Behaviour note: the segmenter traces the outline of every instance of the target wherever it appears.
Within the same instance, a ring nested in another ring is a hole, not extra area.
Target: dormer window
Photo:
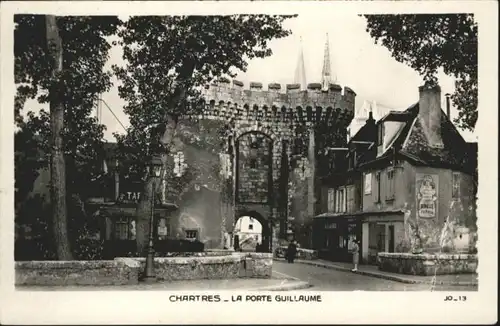
[[[378,126],[378,133],[377,144],[378,146],[382,146],[383,144],[384,132],[383,127],[384,127],[383,123],[380,123]]]
[[[396,138],[400,133],[402,129],[405,125],[407,121],[401,120],[405,117],[395,116],[394,115],[384,119],[378,124],[377,137],[377,156],[382,155],[389,148],[390,148]]]

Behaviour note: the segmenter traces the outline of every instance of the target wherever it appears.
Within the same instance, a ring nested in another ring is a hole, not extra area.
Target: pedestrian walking
[[[356,272],[358,270],[359,256],[359,244],[360,244],[359,240],[354,240],[353,244],[352,245],[352,252],[353,256],[352,256],[354,268],[353,267],[352,272]]]
[[[240,246],[239,235],[235,235],[234,238],[234,250],[236,251],[240,251]]]
[[[287,249],[287,257],[288,263],[293,263],[297,252],[297,244],[295,240],[294,240],[290,242]]]

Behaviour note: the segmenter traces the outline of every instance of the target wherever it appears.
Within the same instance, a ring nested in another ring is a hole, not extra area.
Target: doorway
[[[389,225],[389,230],[388,234],[389,238],[389,245],[388,252],[393,253],[395,249],[395,229],[394,225]]]

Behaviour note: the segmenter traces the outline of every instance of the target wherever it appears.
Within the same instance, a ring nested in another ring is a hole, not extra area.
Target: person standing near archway
[[[235,235],[234,238],[234,250],[236,251],[240,251],[240,244],[239,235]]]
[[[295,240],[292,240],[289,244],[287,250],[287,257],[288,263],[293,263],[297,253],[297,244]]]

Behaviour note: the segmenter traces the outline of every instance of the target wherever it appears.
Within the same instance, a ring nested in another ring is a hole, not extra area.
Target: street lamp
[[[154,156],[152,160],[150,170],[152,178],[152,185],[151,208],[150,225],[149,232],[149,236],[148,251],[147,253],[145,269],[143,277],[143,281],[148,282],[152,282],[156,281],[156,277],[154,267],[154,257],[155,253],[154,246],[154,238],[153,234],[154,224],[154,216],[155,194],[155,179],[160,176],[162,166],[163,166],[161,159],[157,156]]]

